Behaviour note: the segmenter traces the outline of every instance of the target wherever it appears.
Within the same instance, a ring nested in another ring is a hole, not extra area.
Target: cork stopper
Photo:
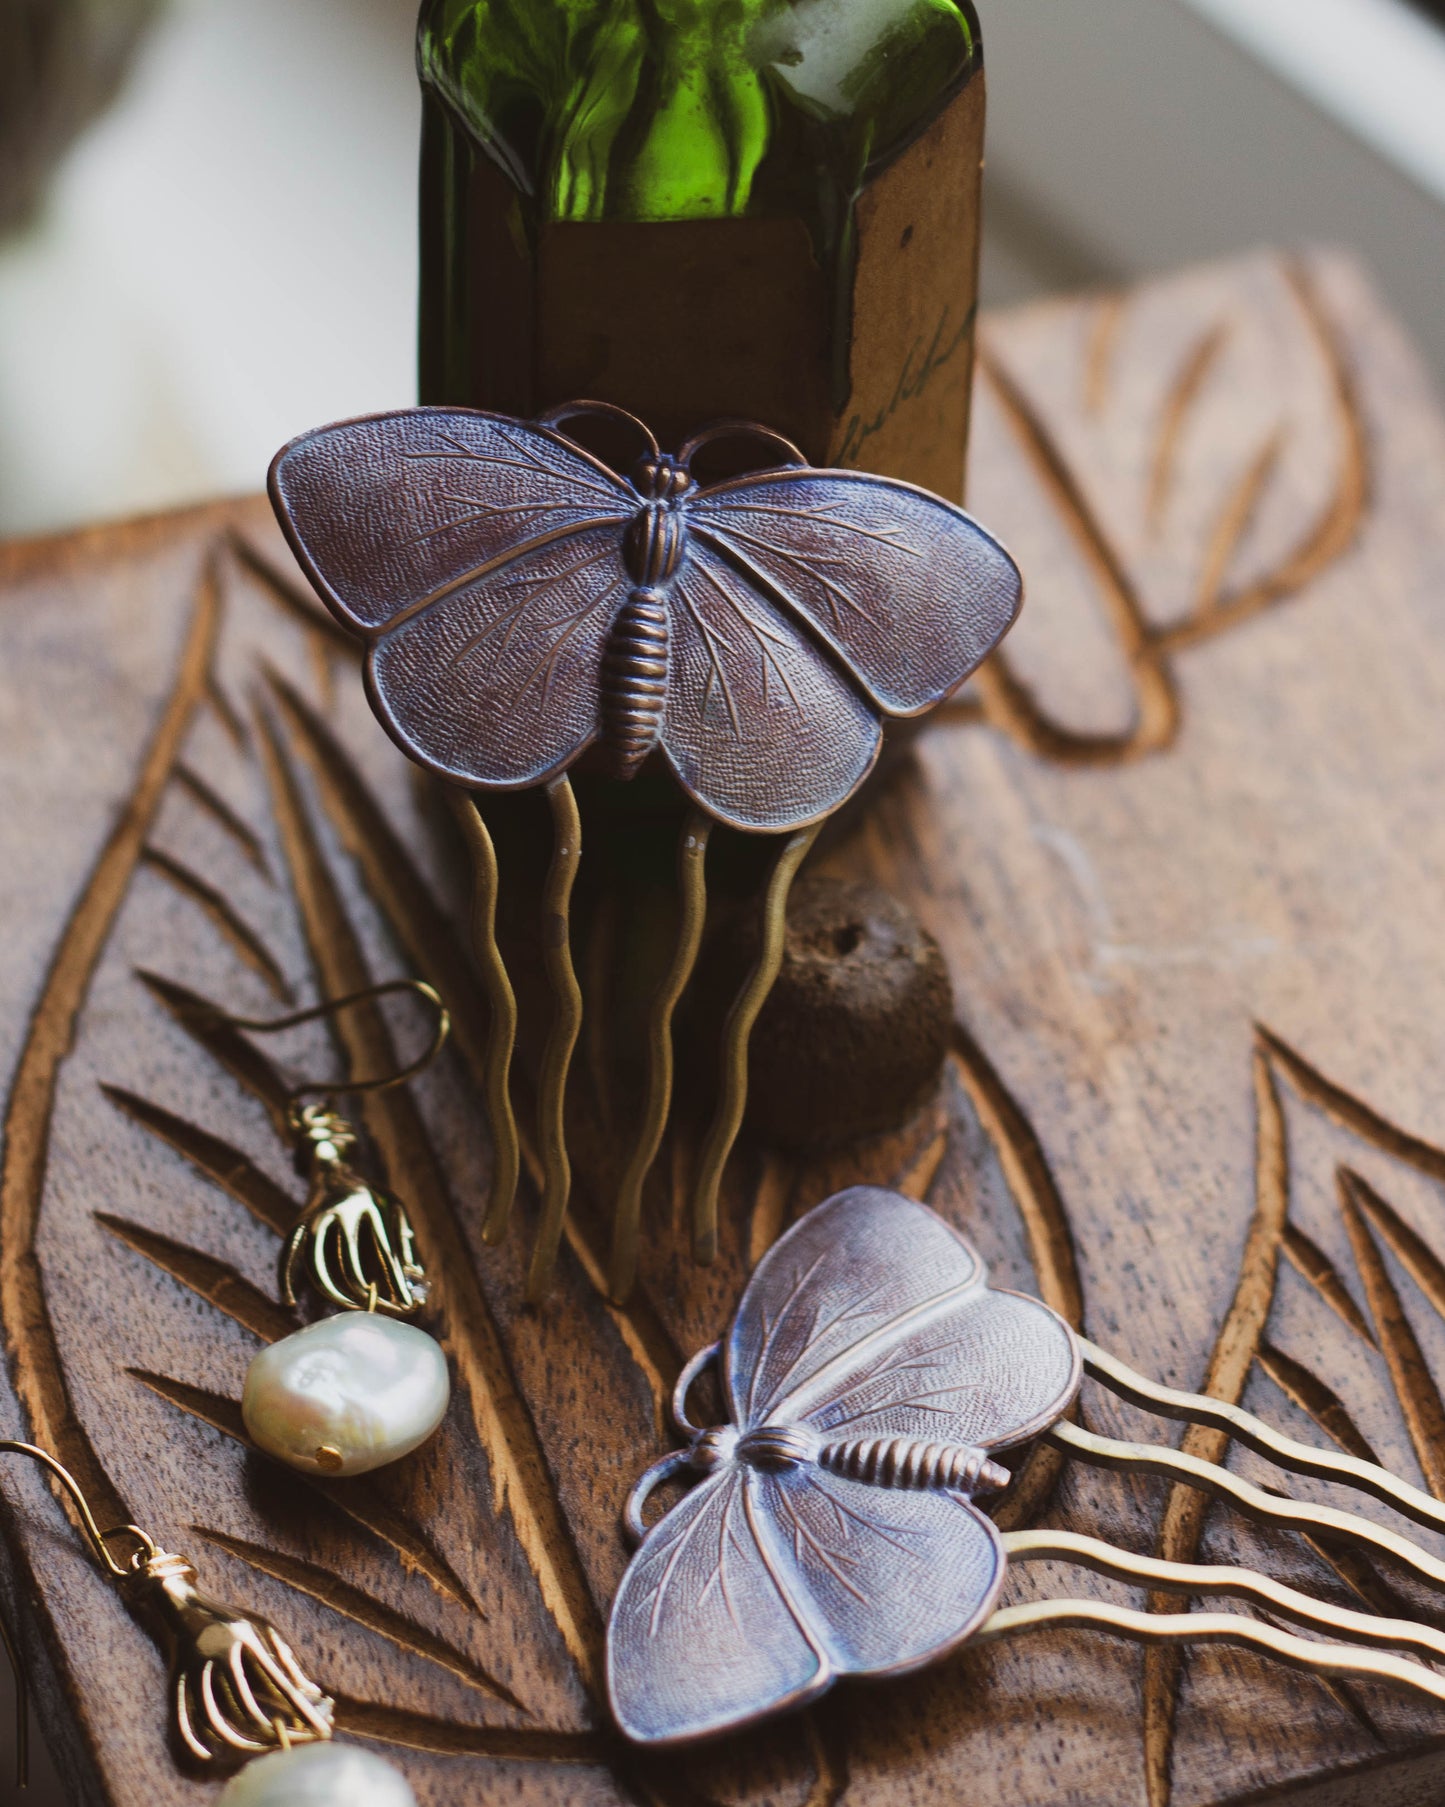
[[[749,1128],[764,1142],[803,1153],[838,1146],[902,1125],[936,1084],[946,1053],[953,1010],[951,984],[939,946],[905,905],[870,882],[806,876],[797,882],[790,901],[784,967],[754,1029],[750,1053]]]

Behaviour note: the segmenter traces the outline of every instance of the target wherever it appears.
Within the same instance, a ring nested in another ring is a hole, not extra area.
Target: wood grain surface
[[[485,1252],[478,1236],[488,1159],[478,1099],[486,1020],[465,945],[462,871],[439,812],[369,718],[351,651],[304,601],[259,500],[0,550],[0,1068],[7,1076],[0,1200],[1,1433],[44,1441],[79,1473],[103,1516],[134,1519],[199,1561],[209,1590],[269,1613],[338,1700],[340,1725],[401,1762],[425,1807],[496,1801],[668,1807],[1206,1807],[1262,1799],[1384,1807],[1437,1801],[1445,1784],[1445,1721],[1374,1686],[1325,1685],[1215,1647],[1175,1657],[1072,1633],[961,1655],[931,1673],[878,1688],[844,1687],[808,1715],[701,1753],[644,1759],[616,1743],[597,1700],[601,1626],[625,1559],[617,1516],[632,1479],[667,1446],[661,1406],[680,1362],[724,1324],[749,1264],[797,1213],[843,1184],[875,1178],[925,1197],[980,1244],[1001,1283],[1039,1292],[1131,1364],[1242,1401],[1288,1431],[1377,1457],[1438,1491],[1445,1479],[1445,1029],[1445,428],[1414,357],[1348,260],[1256,258],[1118,295],[1036,306],[985,324],[970,502],[1020,556],[1030,593],[1019,629],[824,864],[884,883],[916,909],[948,957],[959,1014],[942,1090],[902,1132],[810,1162],[744,1146],[730,1171],[719,1264],[693,1270],[679,1234],[688,1150],[675,1147],[651,1202],[643,1286],[625,1311],[597,1294],[603,1219],[579,1198],[553,1298],[535,1312],[520,1303],[525,1236]],[[457,1385],[440,1438],[392,1471],[344,1483],[305,1482],[246,1449],[237,1402],[249,1356],[292,1324],[276,1301],[275,1254],[302,1196],[278,1132],[279,1071],[383,1064],[420,1026],[371,1012],[263,1048],[197,1029],[193,994],[254,1014],[407,970],[446,990],[459,1030],[444,1062],[408,1091],[370,1098],[363,1119],[388,1182],[411,1203]],[[161,1659],[90,1564],[38,1475],[0,1471],[8,1566],[3,1595],[34,1669],[46,1731],[76,1803],[196,1807],[215,1787],[177,1772],[163,1736]],[[1036,1463],[1005,1508],[1176,1557],[1246,1561],[1334,1598],[1390,1608],[1405,1584],[1343,1552],[1257,1531],[1190,1493]],[[1052,1568],[1012,1580],[1014,1597],[1110,1589]],[[1093,1429],[1177,1437],[1089,1391]]]

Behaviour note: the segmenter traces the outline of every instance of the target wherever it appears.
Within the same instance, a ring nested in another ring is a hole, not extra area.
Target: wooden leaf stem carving
[[[1445,1265],[1427,1239],[1349,1162],[1370,1155],[1429,1180],[1445,1207],[1445,1149],[1411,1135],[1330,1079],[1263,1025],[1256,1032],[1253,1066],[1257,1132],[1255,1204],[1233,1297],[1210,1356],[1201,1391],[1238,1404],[1258,1370],[1330,1440],[1352,1454],[1366,1455],[1374,1446],[1329,1381],[1270,1337],[1282,1262],[1287,1263],[1347,1331],[1393,1396],[1422,1483],[1438,1497],[1445,1497],[1445,1400],[1413,1320],[1433,1318],[1445,1338]],[[1291,1216],[1297,1189],[1286,1122],[1286,1096],[1320,1115],[1344,1144],[1334,1169],[1333,1242],[1349,1250],[1350,1266],[1339,1265]],[[1145,1655],[1144,1728],[1150,1807],[1168,1807],[1173,1795],[1172,1751],[1181,1658],[1156,1646]],[[1177,1486],[1169,1494],[1155,1546],[1158,1555],[1187,1562],[1197,1558],[1210,1505],[1203,1495]],[[1350,1592],[1381,1608],[1390,1597],[1366,1566],[1319,1551]],[[1199,1427],[1189,1427],[1180,1447],[1205,1461],[1226,1458],[1227,1439]],[[1149,1603],[1160,1612],[1177,1610],[1177,1599],[1160,1594]],[[1394,1450],[1390,1458],[1407,1471],[1410,1463]]]
[[[925,1199],[976,1244],[1001,1284],[1034,1292],[1136,1367],[1179,1385],[1209,1385],[1283,1425],[1437,1483],[1445,1362],[1445,1125],[1434,1090],[1445,990],[1432,905],[1445,871],[1437,753],[1445,655],[1436,597],[1445,501],[1430,485],[1445,439],[1410,359],[1349,265],[1256,260],[1102,302],[1058,303],[990,323],[973,492],[1021,556],[1037,621],[974,696],[995,729],[929,734],[823,864],[889,886],[923,918],[948,956],[961,1016],[938,1095],[897,1133],[809,1160],[741,1145],[723,1190],[718,1263],[695,1267],[680,1229],[697,1147],[684,1123],[657,1162],[638,1287],[625,1309],[603,1298],[608,1188],[635,1106],[588,1038],[587,999],[606,960],[579,948],[584,1050],[572,1077],[580,1180],[553,1297],[526,1308],[520,1238],[482,1248],[489,1156],[479,1105],[489,1023],[466,941],[466,885],[451,823],[370,722],[351,652],[307,600],[258,502],[1,551],[0,820],[0,1069],[7,1075],[0,1205],[1,1433],[47,1441],[112,1517],[139,1520],[281,1626],[338,1703],[338,1724],[400,1762],[425,1807],[510,1799],[529,1807],[941,1807],[974,1797],[1091,1807],[1201,1807],[1329,1785],[1333,1802],[1433,1799],[1443,1727],[1421,1710],[1207,1650],[1175,1667],[1081,1635],[963,1653],[926,1676],[838,1694],[809,1715],[690,1755],[642,1758],[610,1730],[595,1687],[601,1624],[626,1559],[617,1514],[639,1469],[664,1449],[663,1408],[683,1359],[718,1335],[754,1262],[798,1215],[845,1184],[886,1183]],[[387,1473],[336,1483],[284,1474],[248,1447],[237,1403],[248,1358],[293,1323],[278,1301],[275,1256],[303,1196],[281,1132],[287,1078],[386,1065],[415,1031],[394,1005],[259,1047],[217,1021],[214,1005],[256,1015],[406,972],[430,978],[453,1009],[453,1048],[407,1092],[371,1098],[363,1125],[382,1179],[409,1199],[456,1385],[438,1442]],[[164,1748],[159,1657],[94,1573],[37,1476],[0,1471],[0,1524],[12,1562],[0,1590],[33,1658],[46,1727],[78,1801],[111,1807],[197,1807],[209,1794]],[[1137,1550],[1241,1560],[1377,1610],[1398,1610],[1403,1582],[1335,1549],[1267,1539],[1159,1484],[1079,1472],[1036,1454],[999,1510],[1015,1526],[1046,1515]],[[1124,1431],[1120,1408],[1086,1392],[1084,1419]]]
[[[1014,645],[992,657],[952,713],[955,720],[986,720],[1039,755],[1071,764],[1115,764],[1159,752],[1173,745],[1182,725],[1178,657],[1300,593],[1348,552],[1366,519],[1370,488],[1370,446],[1347,353],[1304,265],[1283,262],[1260,281],[1272,294],[1252,315],[1239,309],[1237,292],[1197,311],[1189,337],[1162,368],[1158,330],[1152,321],[1131,331],[1131,298],[1106,297],[1077,356],[1085,404],[1074,435],[1063,438],[1030,380],[1030,336],[1005,322],[981,341],[984,406],[997,411],[1072,542],[1093,591],[1117,669],[1117,728],[1092,728],[1073,721],[1073,699],[1046,672],[1040,683]],[[1280,314],[1294,317],[1294,337],[1314,360],[1313,382],[1294,395],[1271,386],[1263,420],[1242,404],[1248,371],[1272,355],[1273,332]],[[1141,351],[1156,389],[1146,455],[1130,440],[1124,484],[1099,450],[1112,429],[1111,404],[1124,377],[1136,382]],[[1273,490],[1300,478],[1286,471],[1296,439],[1323,433],[1331,462],[1327,485],[1300,522],[1297,506],[1283,536],[1265,521]],[[1234,410],[1230,434],[1212,436],[1207,471],[1188,468],[1212,403]],[[1130,556],[1157,549],[1168,538],[1188,553],[1190,564]],[[1169,531],[1186,504],[1190,520],[1178,535]]]

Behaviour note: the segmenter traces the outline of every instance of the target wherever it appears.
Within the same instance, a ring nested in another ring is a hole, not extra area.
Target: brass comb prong
[[[608,1284],[609,1295],[615,1303],[625,1303],[635,1279],[640,1235],[643,1189],[662,1142],[672,1099],[674,1061],[672,1017],[696,966],[706,915],[706,858],[712,820],[695,807],[689,811],[680,834],[678,854],[679,917],[672,959],[654,997],[647,1024],[648,1046],[647,1090],[640,1127],[619,1191],[614,1224]]]
[[[724,1027],[718,1104],[701,1152],[692,1205],[694,1254],[699,1263],[706,1265],[716,1259],[718,1244],[718,1199],[723,1172],[741,1128],[747,1104],[747,1060],[752,1030],[782,966],[785,949],[787,903],[795,876],[815,843],[822,824],[816,824],[789,835],[775,859],[764,897],[761,943],[756,961],[733,1004]]]
[[[1323,1676],[1390,1681],[1445,1703],[1445,1677],[1392,1651],[1406,1650],[1430,1663],[1445,1663],[1445,1633],[1422,1622],[1363,1613],[1314,1598],[1250,1568],[1182,1563],[1132,1553],[1100,1540],[1061,1530],[1038,1529],[1004,1534],[1003,1543],[1010,1562],[1052,1560],[1072,1563],[1132,1586],[1192,1596],[1229,1595],[1337,1641],[1323,1644],[1255,1619],[1226,1613],[1147,1613],[1100,1600],[1050,1599],[1003,1608],[992,1615],[978,1635],[988,1640],[1056,1628],[1093,1629],[1147,1644],[1221,1642],[1256,1649],[1295,1668]],[[1252,1484],[1220,1464],[1168,1446],[1104,1437],[1062,1418],[1043,1434],[1056,1449],[1092,1466],[1125,1473],[1153,1475],[1199,1490],[1260,1522],[1315,1537],[1334,1537],[1400,1564],[1427,1586],[1445,1593],[1445,1562],[1397,1531],[1336,1507],[1306,1503]],[[1155,1384],[1083,1337],[1078,1339],[1085,1372],[1129,1404],[1165,1417],[1214,1429],[1294,1475],[1349,1486],[1431,1529],[1445,1531],[1445,1504],[1377,1465],[1291,1439],[1237,1405]]]
[[[1292,1440],[1241,1407],[1201,1395],[1168,1388],[1147,1379],[1085,1338],[1078,1338],[1086,1373],[1125,1401],[1161,1416],[1218,1430],[1284,1469],[1315,1479],[1342,1484],[1369,1495],[1425,1527],[1445,1533],[1445,1504],[1376,1464]]]
[[[1143,1644],[1228,1644],[1259,1651],[1299,1670],[1312,1674],[1358,1680],[1381,1680],[1411,1689],[1438,1702],[1445,1702],[1445,1678],[1417,1663],[1382,1650],[1316,1642],[1246,1617],[1220,1613],[1154,1614],[1100,1600],[1051,1598],[996,1610],[976,1635],[979,1641],[1001,1640],[1034,1632],[1061,1629],[1095,1630]]]
[[[1294,1623],[1338,1639],[1352,1639],[1368,1645],[1410,1650],[1428,1662],[1445,1662],[1445,1632],[1417,1621],[1377,1616],[1323,1602],[1259,1572],[1239,1566],[1186,1564],[1131,1553],[1101,1540],[1063,1530],[1039,1529],[1006,1533],[1002,1541],[1010,1563],[1055,1561],[1073,1564],[1129,1585],[1190,1596],[1224,1595],[1242,1599]]]
[[[496,927],[499,885],[498,863],[493,840],[473,795],[455,789],[450,793],[454,812],[469,847],[473,870],[472,942],[488,1004],[489,1016],[485,1062],[485,1092],[493,1162],[489,1199],[482,1230],[483,1241],[494,1246],[504,1238],[510,1220],[520,1173],[520,1145],[510,1090],[510,1075],[518,1018],[516,998],[497,939]]]
[[[546,792],[553,819],[553,855],[543,890],[543,956],[553,996],[553,1019],[544,1050],[538,1090],[538,1129],[543,1171],[543,1194],[539,1224],[528,1272],[526,1293],[530,1303],[541,1299],[549,1285],[563,1232],[571,1185],[571,1169],[566,1140],[565,1103],[568,1074],[581,1027],[583,1002],[569,944],[571,896],[581,856],[581,819],[573,787],[565,775],[548,784]]]
[[[1405,1537],[1360,1516],[1328,1506],[1307,1505],[1253,1485],[1222,1466],[1163,1445],[1137,1444],[1096,1435],[1064,1420],[1045,1433],[1046,1440],[1064,1452],[1094,1466],[1127,1473],[1147,1473],[1190,1486],[1229,1503],[1250,1518],[1313,1535],[1336,1535],[1400,1562],[1430,1587],[1445,1592],[1445,1563]]]

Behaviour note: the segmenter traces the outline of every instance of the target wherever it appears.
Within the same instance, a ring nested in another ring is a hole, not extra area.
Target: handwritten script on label
[[[946,307],[927,346],[922,335],[915,339],[905,359],[889,402],[867,418],[856,410],[849,418],[840,447],[833,458],[837,466],[855,466],[861,462],[863,449],[908,402],[918,399],[929,389],[935,378],[971,339],[977,316],[976,302],[956,327],[950,329],[951,306]]]

